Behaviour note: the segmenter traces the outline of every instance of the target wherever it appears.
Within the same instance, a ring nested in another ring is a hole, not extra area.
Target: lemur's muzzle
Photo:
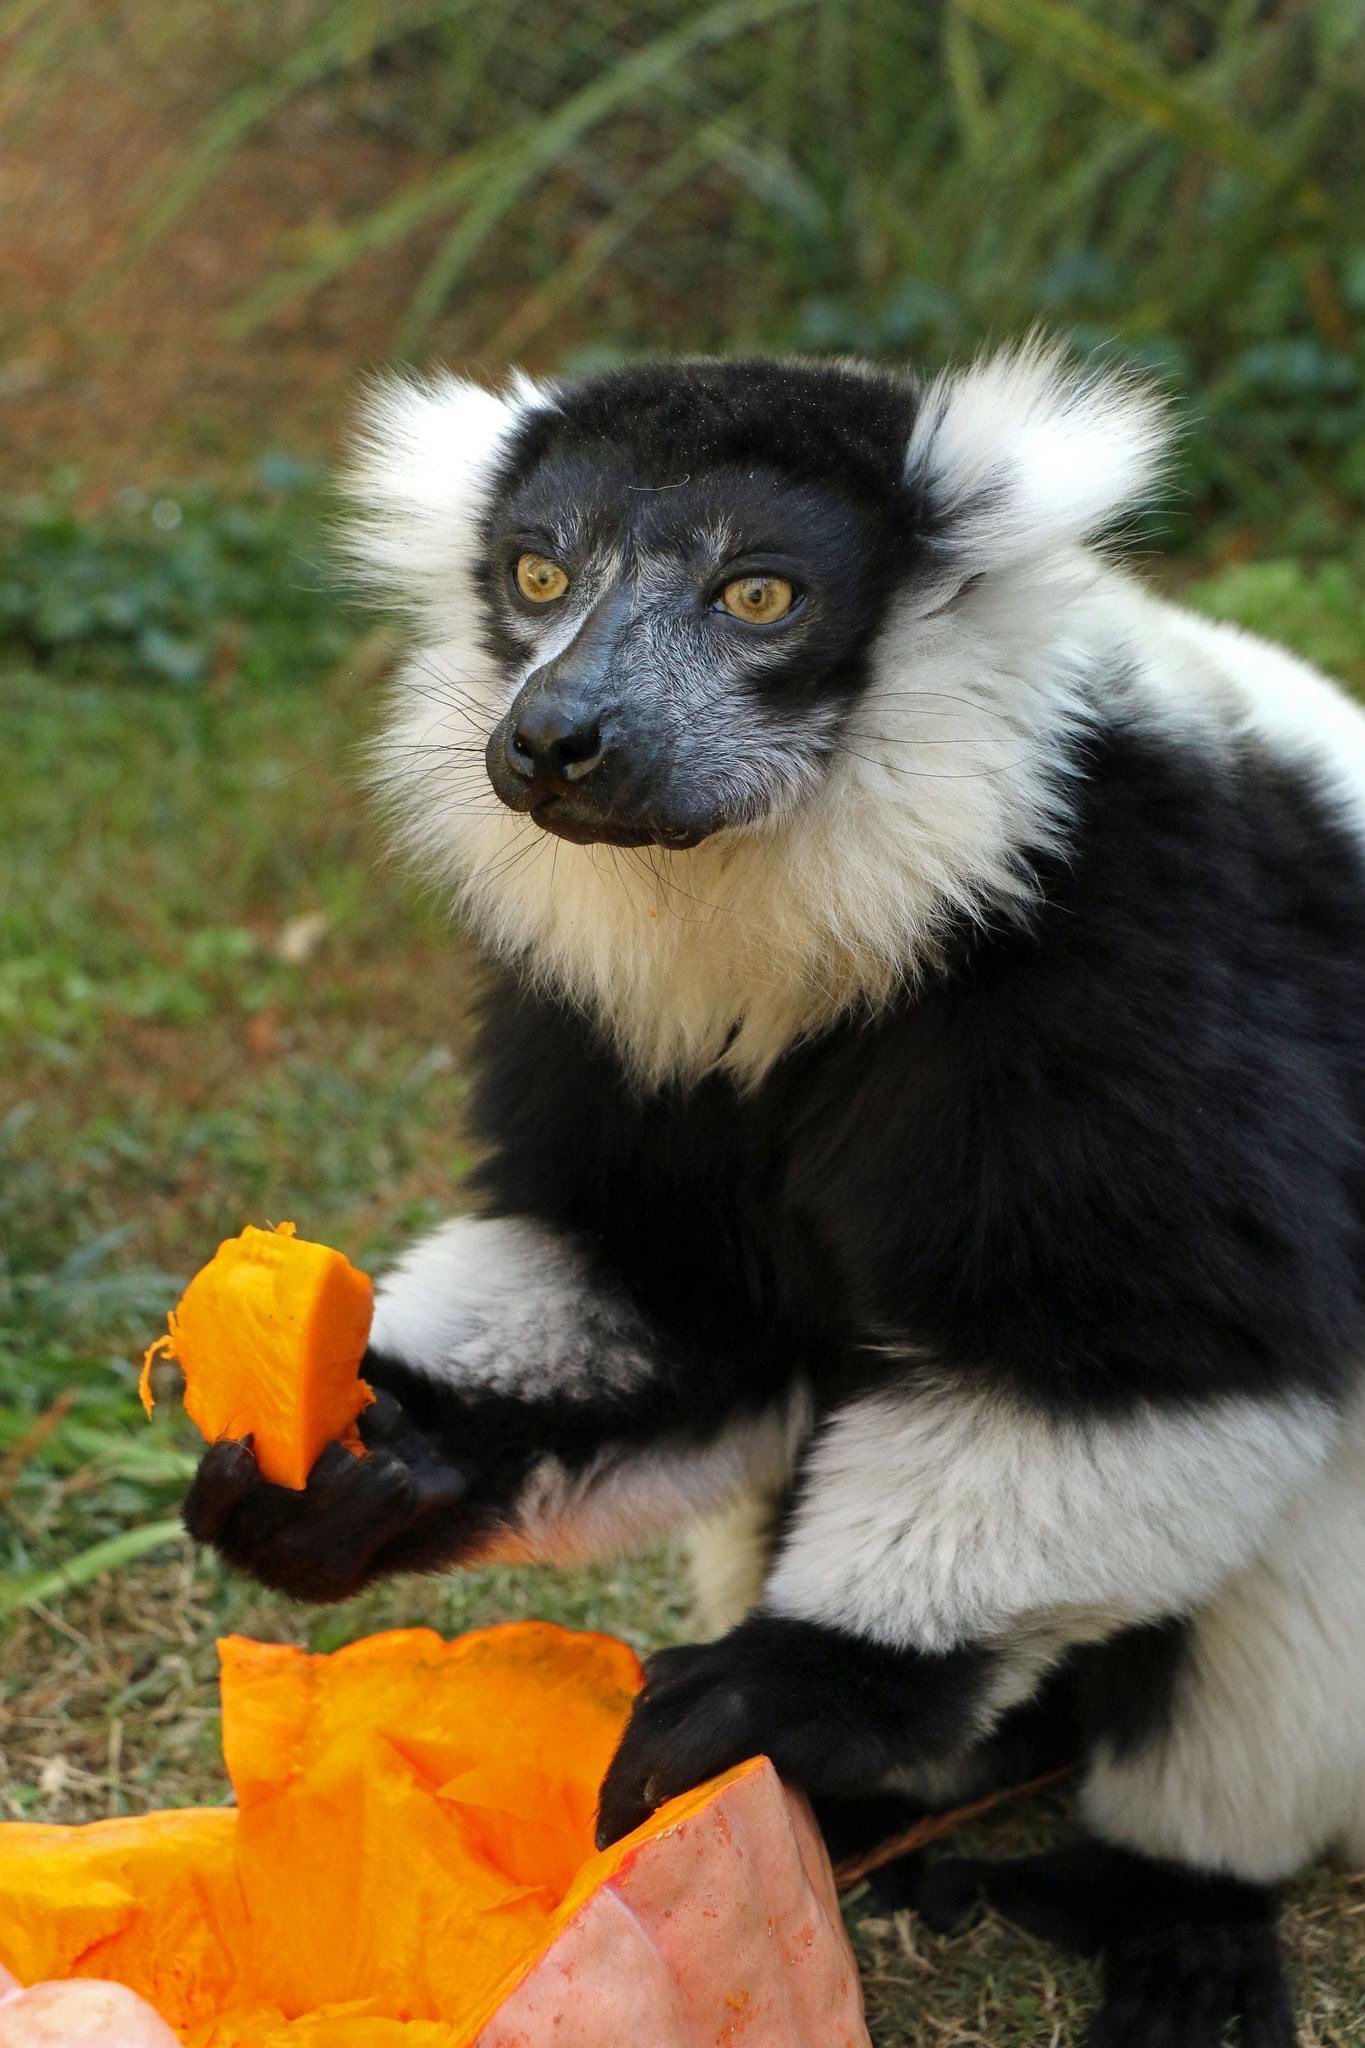
[[[624,713],[619,678],[628,607],[608,599],[590,615],[569,647],[530,676],[487,742],[485,764],[494,790],[502,802],[546,830],[572,842],[636,846],[650,843],[679,849],[697,844],[706,832],[670,816],[660,796],[659,752],[638,715],[633,722]]]

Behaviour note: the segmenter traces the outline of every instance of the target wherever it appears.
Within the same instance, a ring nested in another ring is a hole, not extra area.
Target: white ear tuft
[[[1035,337],[961,371],[944,373],[927,389],[906,451],[906,481],[924,492],[937,543],[954,562],[977,572],[1008,565],[1095,535],[1157,484],[1171,431],[1161,394],[1126,370],[1077,367],[1060,347]]]
[[[518,373],[506,393],[496,393],[446,372],[425,377],[385,376],[375,382],[362,404],[358,437],[340,486],[358,509],[346,532],[347,553],[358,577],[385,596],[418,605],[453,597],[476,558],[478,527],[497,464],[512,431],[532,410],[555,405],[554,393]]]

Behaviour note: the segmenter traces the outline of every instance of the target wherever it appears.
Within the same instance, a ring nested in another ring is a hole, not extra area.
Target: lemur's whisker
[[[477,871],[474,879],[485,886],[491,882],[504,880],[525,861],[526,857],[545,843],[545,836],[535,826],[523,825],[515,835],[512,846],[497,859]]]
[[[841,736],[862,741],[866,743],[909,748],[915,750],[927,747],[956,747],[986,745],[1018,744],[1020,737],[1017,733],[983,734],[965,734],[948,738],[925,738],[917,734],[888,735],[883,733],[870,733],[852,728],[844,728]]]
[[[903,763],[886,761],[845,746],[840,746],[830,750],[832,754],[857,759],[886,773],[910,779],[938,781],[971,781],[989,778],[1010,773],[1017,763],[1003,763],[960,772],[949,770],[918,770],[906,767]]]

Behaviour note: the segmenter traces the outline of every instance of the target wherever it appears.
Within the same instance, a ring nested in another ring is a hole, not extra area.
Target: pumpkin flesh
[[[292,1223],[271,1231],[247,1226],[238,1237],[222,1242],[214,1258],[196,1274],[169,1320],[169,1332],[146,1353],[141,1385],[144,1406],[152,1412],[151,1369],[157,1355],[178,1359],[185,1375],[185,1407],[207,1440],[250,1437],[263,1476],[288,1488],[303,1489],[314,1461],[328,1443],[341,1440],[358,1453],[357,1416],[375,1397],[358,1373],[374,1311],[371,1280],[335,1249],[296,1237]]]
[[[663,2048],[744,2036],[747,2048],[867,2048],[860,1999],[821,1845],[761,1758],[674,1802],[609,1852],[592,1847],[596,1792],[642,1675],[632,1651],[611,1639],[528,1622],[478,1632],[449,1643],[421,1628],[373,1637],[326,1656],[231,1638],[221,1644],[225,1750],[237,1809],[195,1809],[66,1828],[17,1823],[0,1826],[0,1961],[24,1982],[64,1976],[110,1978],[144,1997],[193,2048],[559,2048],[606,2048],[640,2039]]]

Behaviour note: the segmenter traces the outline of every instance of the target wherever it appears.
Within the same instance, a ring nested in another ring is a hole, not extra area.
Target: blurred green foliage
[[[81,517],[69,486],[0,506],[0,645],[14,661],[31,662],[68,679],[145,679],[194,686],[225,673],[254,677],[309,673],[340,656],[351,635],[320,536],[316,468],[274,452],[259,458],[255,493],[230,502],[198,486],[155,494],[130,488],[99,518]]]
[[[1185,599],[1214,618],[1241,625],[1286,645],[1365,694],[1365,552],[1357,548],[1353,559],[1314,563],[1282,558],[1237,564],[1190,584],[1183,593]]]
[[[661,349],[854,351],[931,368],[1041,321],[1163,378],[1185,420],[1174,496],[1139,538],[1172,550],[1187,601],[1272,635],[1365,689],[1365,10],[1358,0],[713,0],[167,0],[0,0],[0,115],[56,95],[84,46],[146,71],[155,108],[182,74],[199,113],[110,214],[132,224],[64,321],[95,329],[105,286],[132,280],[256,142],[372,141],[394,182],[362,211],[318,215],[279,244],[244,234],[225,259],[240,288],[225,329],[241,341],[314,317],[339,352],[348,334],[325,288],[365,291],[368,257],[396,258],[390,353],[574,371]],[[483,1572],[376,1591],[338,1610],[302,1613],[189,1560],[166,1537],[198,1440],[168,1403],[149,1426],[136,1399],[136,1363],[187,1275],[242,1221],[287,1217],[371,1264],[458,1199],[467,965],[445,927],[368,845],[355,785],[376,670],[344,657],[355,633],[327,565],[326,504],[315,469],[275,453],[236,496],[172,485],[87,514],[78,475],[0,510],[0,1616],[1,1811],[55,1816],[218,1794],[210,1636],[220,1627],[332,1646],[368,1629],[423,1618],[449,1631],[530,1611],[659,1642],[683,1627],[677,1578],[658,1559],[581,1574]],[[1079,1980],[1037,1998],[1035,1957],[1014,1944],[933,1969],[865,1929],[872,2025],[885,2048],[953,2030],[1021,2045],[1076,2018]],[[1339,1887],[1303,1917],[1322,2010],[1349,2035],[1365,1981],[1359,1901]],[[167,1562],[119,1569],[149,1543]]]
[[[214,105],[147,181],[120,264],[145,262],[232,158],[271,125],[316,118],[409,145],[419,166],[372,207],[252,253],[228,330],[246,336],[380,250],[405,253],[411,289],[394,304],[393,354],[437,348],[488,367],[525,353],[549,367],[591,365],[642,349],[846,348],[933,364],[1040,319],[1073,333],[1081,350],[1114,348],[1162,374],[1191,408],[1181,509],[1162,529],[1176,544],[1196,540],[1210,517],[1276,527],[1278,552],[1325,551],[1365,506],[1365,8],[1347,0],[949,0],[921,7],[894,0],[595,0],[567,12],[557,0],[518,0],[494,10],[463,0],[301,0],[287,8],[236,4]],[[159,9],[158,62],[222,16],[222,0]],[[46,9],[26,33],[55,52],[58,44]]]
[[[289,1217],[365,1257],[432,1219],[465,1165],[457,1130],[462,1083],[452,1043],[463,1011],[462,972],[441,919],[426,919],[393,873],[374,874],[354,743],[367,724],[372,673],[298,658],[297,622],[264,606],[251,618],[261,668],[184,690],[142,674],[86,684],[0,667],[0,1213],[0,1615],[14,1586],[168,1511],[191,1470],[193,1433],[168,1413],[148,1427],[136,1397],[137,1363],[192,1270],[244,1221]],[[382,1216],[357,1224],[366,1203],[382,1188]]]

